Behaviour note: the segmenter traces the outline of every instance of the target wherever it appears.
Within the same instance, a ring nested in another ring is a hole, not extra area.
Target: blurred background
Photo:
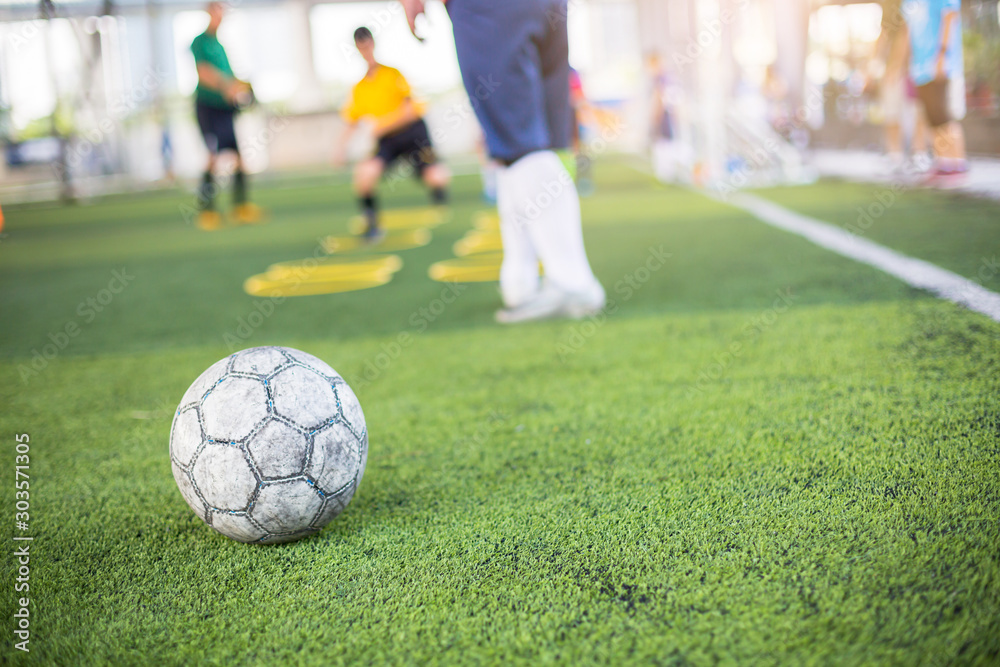
[[[569,0],[568,13],[572,65],[580,73],[584,94],[584,139],[590,154],[621,153],[644,157],[663,180],[738,187],[809,181],[859,151],[872,156],[884,153],[884,115],[876,85],[885,68],[879,39],[899,21],[899,0],[860,2],[829,0]],[[158,188],[191,187],[204,165],[205,151],[195,123],[192,94],[197,80],[190,44],[208,23],[203,3],[180,0],[84,0],[27,2],[0,0],[0,202],[90,198],[109,193]],[[427,119],[440,151],[458,171],[476,171],[479,131],[461,83],[447,13],[441,3],[430,2],[423,45],[411,37],[398,3],[297,0],[235,0],[219,34],[238,76],[252,82],[260,104],[239,116],[238,131],[249,170],[274,178],[329,168],[330,152],[342,125],[337,112],[366,66],[353,47],[352,32],[361,24],[373,29],[379,61],[400,69],[429,107]],[[966,0],[962,3],[968,111],[963,125],[972,154],[1000,156],[1000,20],[997,0]],[[369,149],[370,137],[359,136],[351,149],[356,158]],[[916,119],[902,118],[902,132],[911,142]]]

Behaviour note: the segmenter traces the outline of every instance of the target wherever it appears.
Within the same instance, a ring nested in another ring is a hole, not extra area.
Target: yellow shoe
[[[204,231],[214,231],[220,229],[222,226],[222,218],[221,214],[213,210],[204,210],[199,213],[197,221],[197,227]]]
[[[244,225],[249,224],[258,224],[263,222],[263,212],[261,208],[255,204],[251,203],[244,203],[235,207],[233,214],[234,221],[238,224]]]

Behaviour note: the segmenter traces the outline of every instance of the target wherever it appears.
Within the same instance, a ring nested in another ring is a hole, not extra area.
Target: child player
[[[423,107],[413,100],[409,84],[398,70],[378,63],[374,57],[375,43],[374,38],[369,28],[361,27],[355,31],[355,45],[367,64],[368,70],[364,78],[355,85],[349,102],[341,112],[346,125],[336,148],[334,162],[340,165],[344,164],[347,143],[362,119],[373,121],[377,145],[376,155],[357,164],[354,171],[354,185],[366,222],[364,238],[375,241],[383,235],[379,227],[376,188],[383,173],[398,159],[403,158],[413,166],[417,174],[430,190],[433,203],[444,204],[447,198],[446,190],[450,182],[450,174],[447,168],[437,160],[423,115]]]
[[[917,87],[917,93],[924,106],[926,118],[932,130],[936,164],[924,184],[948,188],[961,185],[967,177],[968,167],[964,132],[961,123],[966,114],[966,97],[960,0],[903,0],[902,10],[907,23],[910,42],[910,74]]]

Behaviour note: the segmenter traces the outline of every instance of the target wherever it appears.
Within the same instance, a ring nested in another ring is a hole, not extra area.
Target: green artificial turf
[[[929,261],[975,281],[994,291],[1000,291],[1000,212],[996,206],[967,196],[904,187],[898,184],[824,183],[818,185],[770,190],[762,193],[778,203],[836,225],[845,230],[913,256]]]
[[[1,433],[10,471],[0,497],[13,522],[14,433],[31,435],[31,654],[14,651],[14,541],[4,551],[0,661],[63,665],[644,663],[663,664],[997,664],[1000,644],[1000,325],[755,221],[746,214],[686,191],[658,186],[620,164],[597,164],[598,193],[584,203],[591,260],[614,301],[606,318],[501,329],[491,322],[499,298],[491,285],[468,285],[440,315],[427,316],[445,287],[426,278],[428,264],[447,257],[480,206],[475,179],[458,179],[451,220],[426,248],[402,252],[404,268],[389,285],[364,292],[285,300],[244,345],[283,344],[328,360],[356,389],[367,416],[371,451],[363,484],[348,510],[314,538],[272,548],[237,544],[209,530],[186,506],[172,480],[166,446],[173,408],[195,376],[229,351],[224,336],[261,303],[241,291],[242,280],[273,262],[308,257],[319,235],[342,231],[353,206],[344,184],[276,184],[258,190],[273,219],[261,227],[202,234],[183,221],[183,194],[122,198],[79,208],[5,207],[8,235],[0,244]],[[995,204],[931,194],[889,209],[871,238],[962,272],[997,244]],[[865,191],[836,183],[766,194],[838,225]],[[33,354],[70,321],[81,330],[42,371],[21,377]],[[123,269],[135,279],[88,323],[76,310]],[[419,205],[424,195],[408,184],[386,198],[393,205]],[[672,255],[661,270],[642,272],[652,250]]]

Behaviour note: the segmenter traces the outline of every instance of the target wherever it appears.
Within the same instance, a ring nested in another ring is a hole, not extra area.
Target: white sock
[[[500,170],[499,184],[500,214],[505,256],[501,277],[501,288],[506,304],[516,303],[528,287],[529,263],[541,260],[547,283],[563,291],[587,296],[595,300],[604,298],[604,290],[593,274],[586,255],[583,239],[579,197],[572,179],[559,158],[553,151],[538,151],[522,158],[509,167]],[[534,287],[537,291],[537,267],[533,265]]]
[[[500,274],[500,285],[502,298],[506,307],[514,308],[528,301],[539,292],[539,275],[538,258],[533,248],[525,227],[517,222],[519,195],[518,185],[511,177],[509,168],[497,167],[497,203],[500,219],[500,228],[504,251]]]

